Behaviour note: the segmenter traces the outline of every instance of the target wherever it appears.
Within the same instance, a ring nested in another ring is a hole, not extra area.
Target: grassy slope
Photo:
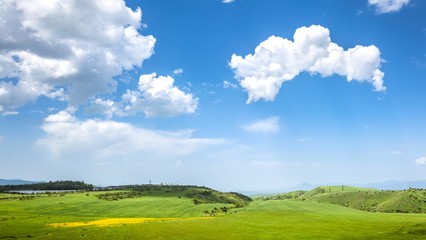
[[[360,210],[376,212],[386,212],[390,213],[394,212],[407,213],[426,213],[426,190],[422,189],[394,190],[388,190],[384,191],[368,188],[364,188],[345,186],[322,186],[309,191],[297,191],[270,196],[259,198],[261,200],[295,199],[305,201],[313,201],[330,203],[353,208]]]
[[[31,200],[0,200],[0,239],[28,238],[39,239],[277,239],[367,239],[426,239],[426,215],[421,214],[375,213],[360,211],[331,204],[306,201],[287,200],[271,201],[254,201],[249,206],[238,209],[227,215],[208,220],[200,220],[146,223],[142,224],[132,224],[110,227],[96,227],[56,228],[48,227],[49,223],[77,221],[85,221],[115,217],[182,217],[201,216],[203,211],[218,207],[224,206],[224,203],[206,204],[194,204],[192,198],[171,196],[171,193],[163,193],[170,196],[150,196],[112,201],[99,200],[92,191],[87,197],[85,193],[68,194],[61,196],[42,197]]]
[[[110,201],[98,199],[97,195],[110,192],[92,192],[88,193],[70,193],[63,195],[51,195],[53,196],[42,195],[32,200],[5,200],[1,201],[0,213],[13,214],[25,214],[46,215],[63,216],[96,218],[113,217],[184,217],[203,216],[203,211],[210,210],[215,207],[232,206],[231,204],[218,203],[204,204],[194,204],[191,198],[174,196],[147,196],[136,198],[129,198],[116,201]]]
[[[339,191],[339,187],[335,187],[334,191],[328,192],[329,187],[320,187],[304,194],[298,199],[311,200],[336,204],[361,210],[383,212],[421,213],[426,213],[426,190],[418,189],[413,189],[394,191],[391,190],[383,191],[372,189],[365,189],[345,187],[345,191]]]

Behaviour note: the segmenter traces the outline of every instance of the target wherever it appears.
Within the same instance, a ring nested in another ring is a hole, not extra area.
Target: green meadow
[[[244,196],[234,193],[222,193],[205,188],[193,187],[177,191],[172,189],[148,191],[123,190],[29,195],[4,193],[0,194],[0,239],[426,239],[426,213],[389,213],[366,211],[356,209],[313,199],[303,199],[265,200],[260,198],[249,202]],[[316,197],[338,193],[330,189],[329,193],[320,191]],[[361,193],[359,189],[348,190],[344,193]],[[304,192],[305,198],[309,192]]]

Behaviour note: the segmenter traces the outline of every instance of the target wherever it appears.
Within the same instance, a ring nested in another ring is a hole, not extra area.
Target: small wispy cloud
[[[16,111],[7,111],[2,114],[4,116],[17,115],[20,113]]]
[[[223,86],[226,90],[226,88],[230,88],[234,89],[238,88],[238,85],[234,83],[232,83],[228,81],[224,80],[223,82]]]
[[[417,165],[426,165],[426,157],[421,157],[415,160],[416,164]]]
[[[368,4],[373,6],[376,8],[376,12],[379,14],[389,13],[394,12],[396,12],[403,8],[406,4],[407,6],[411,0],[368,0]]]
[[[235,1],[236,0],[223,0],[222,3],[231,3]]]
[[[271,117],[269,118],[257,121],[247,125],[243,125],[242,128],[246,131],[252,133],[267,133],[271,134],[279,132],[280,128],[279,121],[279,117]]]
[[[175,75],[180,75],[184,72],[183,69],[179,68],[178,68],[174,70],[173,73]]]

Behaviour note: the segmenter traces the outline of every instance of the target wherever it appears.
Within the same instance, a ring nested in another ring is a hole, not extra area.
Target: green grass
[[[91,226],[68,228],[60,227],[52,228],[49,223],[87,221],[109,218],[122,217],[195,217],[204,216],[203,211],[233,205],[221,203],[193,204],[193,197],[181,196],[163,190],[162,194],[153,192],[142,197],[128,198],[115,201],[101,200],[97,196],[101,192],[80,193],[37,197],[31,200],[10,199],[0,200],[0,239],[426,239],[426,214],[376,213],[357,210],[333,204],[311,201],[289,200],[265,201],[257,200],[242,208],[235,208],[226,214],[205,220],[171,221],[131,224],[103,227]],[[0,199],[12,196],[8,194],[0,194]]]

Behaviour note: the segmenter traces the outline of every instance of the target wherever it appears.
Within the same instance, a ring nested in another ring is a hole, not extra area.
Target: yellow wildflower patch
[[[204,220],[214,218],[212,217],[190,217],[188,218],[110,218],[104,219],[85,222],[75,222],[55,223],[49,224],[49,226],[54,227],[72,227],[91,226],[95,226],[102,227],[118,225],[131,224],[138,224],[150,222],[171,221],[176,221],[199,220]]]

